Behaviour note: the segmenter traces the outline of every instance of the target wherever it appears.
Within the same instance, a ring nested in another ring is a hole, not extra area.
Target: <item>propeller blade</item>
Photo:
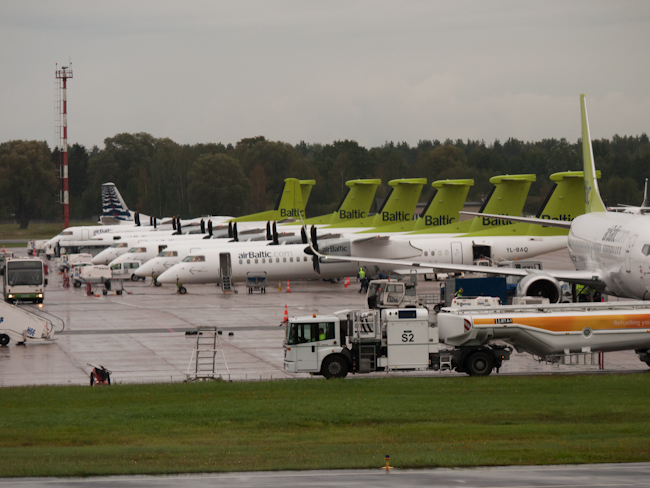
[[[267,221],[266,228],[266,240],[272,240],[273,238],[272,234],[271,229],[270,221]]]
[[[228,238],[233,238],[233,226],[232,222],[229,222],[228,227]]]
[[[279,245],[279,241],[276,223],[275,220],[272,227],[272,232],[273,236],[272,237],[274,246],[275,245]]]
[[[140,226],[140,216],[139,212],[136,211],[134,215],[134,219],[136,226]]]
[[[236,222],[233,226],[233,239],[237,242],[239,241],[238,238],[237,224]]]
[[[301,239],[303,244],[307,244],[308,242],[305,226],[302,226],[301,229]]]
[[[200,224],[200,231],[203,235],[205,232],[205,224],[204,219],[201,219]]]
[[[182,230],[181,221],[180,217],[177,217],[177,232],[179,235],[182,234]]]
[[[176,219],[174,218],[172,218],[172,226],[174,231],[178,230],[177,229],[176,226]]]

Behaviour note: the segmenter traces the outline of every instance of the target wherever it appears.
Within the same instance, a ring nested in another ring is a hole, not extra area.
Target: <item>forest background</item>
[[[487,144],[483,141],[421,140],[414,147],[405,142],[387,142],[382,146],[368,149],[351,140],[336,141],[330,144],[289,143],[267,140],[262,136],[240,140],[235,144],[209,143],[181,145],[168,138],[157,138],[147,133],[122,134],[105,139],[103,149],[74,144],[69,147],[70,219],[87,221],[101,213],[101,183],[115,182],[130,209],[157,216],[179,215],[184,218],[205,215],[241,215],[273,208],[285,178],[316,179],[306,210],[308,217],[333,212],[346,191],[345,181],[359,178],[379,178],[383,181],[376,195],[379,199],[388,193],[388,181],[399,178],[424,177],[429,183],[422,193],[420,201],[427,201],[434,190],[429,186],[433,181],[451,178],[474,178],[475,184],[468,196],[469,201],[479,201],[490,191],[489,177],[505,174],[535,174],[537,178],[528,198],[524,213],[536,213],[551,186],[550,175],[555,172],[582,169],[581,140],[571,143],[564,139],[547,139],[537,142],[523,142],[515,139]],[[52,152],[44,141],[8,141],[0,145],[0,218],[14,220],[26,229],[30,220],[60,220],[58,165],[61,156],[57,147]],[[650,141],[644,132],[641,136],[617,136],[592,141],[597,168],[603,173],[600,183],[601,194],[609,207],[620,204],[641,205],[644,181],[650,172]]]

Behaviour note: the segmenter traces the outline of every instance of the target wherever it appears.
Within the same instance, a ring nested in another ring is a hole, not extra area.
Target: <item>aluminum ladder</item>
[[[229,380],[230,375],[218,334],[218,330],[216,326],[197,326],[197,341],[187,371],[187,382],[196,381],[202,381],[220,379],[224,379],[225,374]]]

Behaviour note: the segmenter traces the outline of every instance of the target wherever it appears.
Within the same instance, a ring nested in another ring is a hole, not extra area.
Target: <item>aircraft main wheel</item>
[[[9,344],[10,340],[9,336],[5,334],[0,334],[0,345],[5,346]]]
[[[137,275],[133,274],[132,276],[131,274],[131,281],[135,282],[138,281],[139,277]]]
[[[470,376],[487,376],[492,373],[493,365],[493,358],[487,353],[482,351],[478,351],[472,354],[471,354],[467,361],[466,370]]]
[[[103,295],[107,295],[108,292],[105,287],[102,291]]]
[[[178,289],[178,292],[182,295],[186,294],[187,292],[186,288],[184,286],[180,286]]]
[[[324,376],[328,379],[335,378],[343,378],[347,376],[348,369],[347,364],[343,358],[334,356],[335,357],[330,357],[325,360],[322,367],[322,372]]]
[[[163,285],[160,283],[155,279],[154,278],[153,283],[155,287],[159,287]]]

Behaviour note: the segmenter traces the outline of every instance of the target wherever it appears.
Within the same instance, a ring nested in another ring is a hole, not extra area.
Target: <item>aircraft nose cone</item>
[[[160,283],[166,283],[175,284],[177,280],[177,273],[172,269],[170,269],[158,276],[157,281]]]
[[[101,254],[103,253],[99,253],[99,254],[92,258],[91,262],[95,265],[106,264],[106,259]]]

